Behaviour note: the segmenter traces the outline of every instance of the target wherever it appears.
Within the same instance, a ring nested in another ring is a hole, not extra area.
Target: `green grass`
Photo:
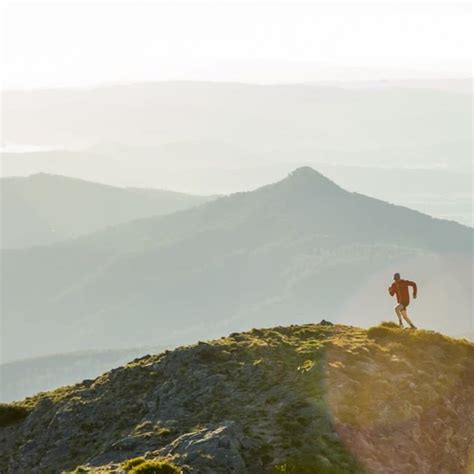
[[[31,410],[30,408],[19,404],[0,403],[0,427],[8,426],[21,421],[22,420],[27,417]]]
[[[392,321],[383,321],[380,325],[381,327],[392,328],[399,329],[399,325],[396,323]]]
[[[161,427],[156,430],[156,434],[157,434],[164,437],[173,434],[173,430],[169,429],[170,428]]]
[[[176,465],[170,462],[163,460],[146,460],[143,462],[141,462],[130,470],[129,471],[130,474],[179,474],[181,471]]]
[[[471,343],[465,339],[455,339],[432,331],[420,329],[415,330],[409,329],[402,329],[396,324],[392,322],[384,322],[379,325],[372,327],[367,330],[368,338],[377,340],[382,339],[392,339],[393,341],[409,343],[421,343],[433,345],[441,345],[454,347],[458,347],[462,346],[466,348],[471,347],[472,349],[472,343]]]
[[[129,471],[133,468],[145,462],[145,458],[143,457],[135,457],[137,458],[132,458],[125,461],[120,464],[121,468],[127,471]]]

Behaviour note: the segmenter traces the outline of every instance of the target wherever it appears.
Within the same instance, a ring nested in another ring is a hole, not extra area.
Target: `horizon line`
[[[306,81],[259,82],[255,81],[237,80],[188,79],[152,79],[148,80],[144,79],[116,81],[102,81],[80,85],[76,84],[51,85],[47,86],[1,87],[1,93],[20,92],[36,92],[62,90],[85,90],[102,89],[112,87],[119,87],[135,85],[166,84],[174,83],[193,84],[215,84],[268,87],[291,86],[302,86],[311,87],[325,85],[362,84],[381,84],[411,82],[409,81],[420,82],[466,81],[474,81],[474,74],[467,76],[425,77],[421,76],[408,76],[404,78],[397,78],[379,77],[371,79],[364,78],[360,79],[355,78],[349,79],[326,79]]]

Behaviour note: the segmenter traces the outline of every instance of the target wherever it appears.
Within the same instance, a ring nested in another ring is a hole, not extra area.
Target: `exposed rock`
[[[387,325],[366,330],[345,326],[320,324],[260,329],[137,359],[96,379],[35,396],[13,405],[0,406],[0,473],[6,474],[70,472],[81,466],[82,471],[126,473],[124,461],[139,457],[151,462],[164,459],[174,463],[185,473],[231,473],[254,474],[281,472],[304,473],[342,473],[419,474],[428,473],[465,474],[473,470],[474,407],[474,345],[466,341],[447,338],[427,331],[404,331]]]
[[[332,326],[335,325],[331,322],[324,319],[323,318],[319,324],[322,325],[328,326]]]
[[[159,456],[164,455],[178,455],[181,463],[192,466],[189,472],[195,472],[205,474],[211,474],[220,472],[225,473],[238,473],[247,471],[246,464],[241,454],[244,449],[250,447],[249,443],[245,443],[242,431],[237,426],[236,422],[230,421],[216,424],[212,424],[194,433],[188,433],[180,436],[164,449],[155,454]]]

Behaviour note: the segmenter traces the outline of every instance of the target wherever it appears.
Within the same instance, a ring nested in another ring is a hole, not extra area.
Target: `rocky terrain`
[[[137,359],[100,377],[0,407],[0,470],[1,474],[81,472],[150,473],[155,472],[214,473],[319,473],[468,474],[474,471],[474,345],[468,341],[451,339],[433,332],[401,330],[388,323],[367,330],[327,323],[254,330]]]
[[[94,350],[54,354],[42,357],[18,360],[8,363],[0,363],[0,402],[9,402],[31,396],[39,392],[48,391],[64,385],[68,385],[84,379],[94,378],[106,371],[126,363],[135,358],[140,357],[151,352],[161,352],[170,347],[162,346],[147,346],[143,347],[127,348],[116,350]]]

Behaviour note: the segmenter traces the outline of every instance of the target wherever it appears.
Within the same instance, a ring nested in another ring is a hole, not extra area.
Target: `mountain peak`
[[[296,169],[287,176],[282,182],[292,187],[296,187],[299,189],[309,189],[321,192],[339,192],[343,190],[335,183],[316,170],[308,166],[304,166]]]
[[[290,176],[288,177],[299,179],[321,179],[330,181],[326,177],[319,172],[313,168],[309,166],[303,166],[296,169],[288,175]]]

